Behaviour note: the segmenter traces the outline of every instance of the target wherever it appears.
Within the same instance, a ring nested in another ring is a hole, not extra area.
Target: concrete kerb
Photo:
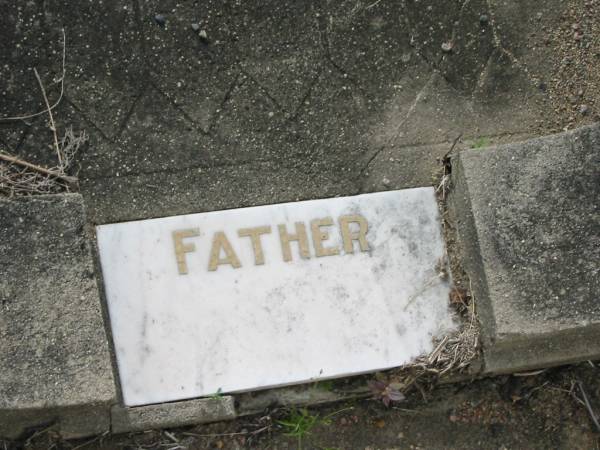
[[[237,415],[233,396],[221,396],[221,397],[197,399],[178,402],[159,404],[133,408],[125,408],[119,405],[114,405],[111,410],[111,428],[113,433],[121,433],[146,430],[154,428],[181,427],[181,426],[236,419]]]
[[[462,151],[453,161],[454,190],[450,199],[452,214],[457,225],[464,266],[471,279],[481,321],[485,374],[506,373],[600,358],[600,305],[597,300],[600,253],[600,222],[598,218],[598,203],[600,184],[600,126],[596,125],[564,133],[530,140],[522,143]]]
[[[0,340],[0,371],[2,375],[0,386],[0,435],[15,438],[30,427],[59,422],[59,430],[66,437],[80,437],[106,431],[110,427],[109,408],[116,400],[112,369],[88,241],[84,233],[85,219],[82,197],[77,194],[64,194],[20,198],[12,200],[0,199]]]
[[[563,364],[600,356],[600,349],[591,344],[600,342],[600,328],[595,320],[595,309],[587,322],[574,320],[576,326],[550,333],[527,333],[520,336],[498,332],[497,305],[494,300],[499,290],[490,288],[490,273],[493,282],[498,281],[490,270],[487,240],[495,229],[481,219],[480,206],[489,203],[488,195],[510,197],[511,184],[496,183],[503,191],[481,189],[473,179],[474,169],[481,166],[465,163],[471,156],[479,164],[492,158],[496,168],[503,155],[513,159],[524,151],[529,155],[544,156],[541,150],[550,151],[574,140],[585,145],[574,145],[584,157],[583,162],[593,160],[593,148],[598,149],[599,127],[589,127],[575,132],[482,150],[471,150],[461,153],[453,162],[453,177],[455,189],[450,198],[451,211],[456,221],[463,252],[463,263],[472,281],[482,325],[485,366],[484,374],[520,371],[529,368]],[[65,438],[80,437],[111,431],[117,433],[234,419],[239,416],[256,413],[275,404],[290,406],[333,402],[365,395],[366,389],[344,392],[321,391],[304,386],[222,397],[198,399],[132,408],[121,406],[113,375],[114,360],[109,354],[109,345],[105,331],[109,326],[100,313],[101,298],[96,281],[100,276],[92,270],[83,283],[86,298],[94,298],[93,314],[96,330],[102,338],[100,343],[104,382],[111,386],[109,398],[89,399],[58,404],[53,399],[19,405],[20,397],[0,408],[0,434],[13,439],[29,427],[59,422],[59,431]],[[92,268],[88,239],[92,236],[84,236],[83,201],[79,195],[67,194],[14,200],[1,200],[0,207],[11,213],[3,215],[0,230],[13,240],[30,235],[42,229],[17,232],[15,222],[21,226],[43,227],[46,233],[55,233],[36,242],[59,256],[70,249],[83,267]],[[35,253],[20,252],[4,243],[10,241],[3,238],[1,246],[7,267],[19,260],[32,266],[39,263]],[[3,299],[22,298],[23,292],[15,293],[15,286],[23,283],[14,269],[0,284]],[[2,337],[8,336],[9,317],[4,313],[0,321]],[[4,372],[14,370],[7,355],[3,353],[0,361]],[[490,180],[489,173],[482,169],[480,179]],[[34,207],[29,215],[25,206],[29,201]],[[30,390],[43,393],[43,388],[28,386]],[[75,351],[70,355],[75,361],[81,355]],[[33,379],[40,381],[44,376],[37,373]],[[574,170],[582,166],[577,164],[568,166]],[[10,204],[18,204],[15,214]],[[582,351],[573,352],[573,344]],[[73,222],[66,217],[80,217]],[[43,332],[35,336],[44,340]],[[66,383],[66,387],[72,390],[74,385]],[[64,290],[54,282],[55,289]],[[574,179],[572,170],[567,177]],[[4,311],[9,303],[3,302]],[[75,247],[85,250],[76,252]],[[28,283],[35,284],[33,277]]]

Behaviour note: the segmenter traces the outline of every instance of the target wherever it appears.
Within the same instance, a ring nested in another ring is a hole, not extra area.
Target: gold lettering
[[[290,242],[298,240],[300,256],[305,259],[310,258],[308,243],[308,239],[304,223],[300,222],[295,222],[296,234],[288,234],[285,224],[278,225],[283,256],[284,261],[288,262],[292,260],[292,256]]]
[[[172,232],[172,235],[178,270],[179,274],[188,274],[188,267],[186,262],[185,253],[194,252],[196,248],[194,243],[190,243],[184,244],[182,239],[200,236],[200,232],[198,228],[191,228],[193,229],[176,230]]]
[[[221,231],[215,232],[213,237],[210,254],[208,271],[216,271],[219,265],[229,264],[234,268],[240,268],[241,264],[231,245],[224,232]],[[221,249],[223,249],[225,253],[225,258],[221,258]]]
[[[323,241],[329,239],[329,232],[320,229],[320,227],[331,226],[333,225],[333,221],[331,217],[326,217],[326,218],[311,220],[311,228],[313,241],[316,257],[330,256],[339,254],[339,249],[336,247],[323,248]]]
[[[363,253],[369,250],[369,245],[366,238],[368,230],[368,224],[366,219],[359,215],[347,215],[343,216],[340,216],[339,221],[343,241],[344,251],[347,253],[354,253],[353,245],[353,241],[356,240],[359,242],[360,249]],[[357,232],[352,232],[350,229],[350,223],[357,223],[359,228]]]
[[[238,235],[241,237],[250,237],[252,244],[254,253],[255,261],[255,265],[264,265],[264,256],[262,247],[260,239],[260,234],[266,234],[271,233],[271,226],[260,226],[262,227],[245,228],[238,230]]]

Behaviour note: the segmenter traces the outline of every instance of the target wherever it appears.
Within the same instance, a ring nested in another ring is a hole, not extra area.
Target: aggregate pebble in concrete
[[[600,126],[596,125],[561,134],[498,147],[462,151],[453,165],[456,190],[453,196],[454,212],[464,252],[466,269],[470,276],[482,325],[485,368],[486,372],[506,372],[568,363],[600,357],[600,220],[598,207],[600,195]]]
[[[61,432],[66,438],[101,433],[110,428],[109,408],[116,396],[112,368],[91,255],[84,233],[84,214],[82,197],[76,194],[64,194],[15,199],[0,199],[0,371],[0,436],[12,438],[17,436],[27,427],[59,422]]]

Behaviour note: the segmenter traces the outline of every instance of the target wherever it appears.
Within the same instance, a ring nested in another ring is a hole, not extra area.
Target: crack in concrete
[[[481,92],[485,83],[485,81],[489,75],[489,72],[493,63],[493,52],[488,58],[485,65],[484,65],[483,69],[480,73],[476,84],[471,93],[470,101],[475,104],[475,99],[477,92]]]
[[[410,118],[426,92],[432,84],[435,78],[440,73],[437,71],[433,71],[431,75],[425,84],[417,94],[414,99],[409,109],[402,120],[398,124],[394,133],[383,145],[372,154],[363,166],[358,176],[359,180],[362,180],[361,185],[360,192],[362,192],[364,188],[364,177],[370,165],[379,155],[384,149],[388,147],[391,142],[395,141],[400,133],[401,129]]]
[[[121,122],[116,133],[113,138],[115,140],[121,137],[122,134],[126,128],[129,121],[134,112],[135,109],[139,101],[146,93],[148,85],[148,81],[144,81],[142,87],[136,96],[134,100],[130,106],[125,116]]]
[[[409,45],[415,50],[415,54],[425,62],[432,70],[436,70],[438,66],[439,62],[431,61],[421,52],[421,48],[416,42],[414,36],[414,28],[411,24],[408,12],[408,8],[405,0],[402,0],[401,5],[401,10],[403,11],[404,19],[407,31],[406,33],[408,38]]]
[[[433,71],[438,72],[441,77],[445,80],[448,85],[452,86],[451,80],[448,77],[444,72],[440,66],[441,62],[445,59],[443,55],[439,58],[439,61],[431,61],[416,43],[412,32],[412,28],[408,14],[405,12],[404,16],[407,30],[407,36],[409,40],[409,45],[414,49],[414,53]],[[406,11],[406,4],[403,0],[402,5],[403,10]],[[471,0],[465,0],[463,7],[467,4]],[[462,7],[461,12],[462,14]]]
[[[492,6],[491,0],[485,0],[488,7],[488,11],[490,16],[490,21],[492,32],[493,39],[494,43],[494,47],[501,51],[504,54],[509,57],[514,64],[520,67],[521,65],[517,58],[508,50],[503,46],[497,30],[496,21],[494,10]]]
[[[288,115],[288,111],[277,101],[275,97],[273,97],[267,89],[241,65],[240,66],[240,70],[244,76],[248,78],[257,85],[257,86],[262,92],[277,108],[281,112]]]
[[[459,13],[459,17],[458,18],[457,23],[455,23],[452,31],[452,41],[454,41],[456,34],[456,32],[463,18],[464,12],[466,8],[471,1],[472,0],[465,0],[461,6]]]
[[[341,74],[343,78],[347,79],[351,82],[353,86],[357,88],[362,95],[366,93],[356,78],[340,64],[335,61],[332,54],[332,45],[330,37],[333,26],[333,18],[330,14],[325,24],[322,24],[318,17],[315,13],[315,18],[319,35],[319,40],[321,44],[321,48],[324,54],[325,59],[331,66],[336,71]]]
[[[313,78],[310,83],[308,88],[300,102],[294,112],[286,118],[285,122],[289,123],[294,122],[298,118],[304,107],[311,95],[313,90],[322,74],[322,69],[319,69],[317,73]]]
[[[470,99],[472,104],[475,103],[475,99],[476,93],[482,89],[486,78],[489,74],[489,71],[493,63],[493,51],[492,51],[483,65],[476,83],[471,93]],[[486,0],[490,17],[492,17],[491,22],[493,44],[495,49],[497,47],[496,40],[498,39],[493,21],[493,12],[491,8],[490,1]],[[459,19],[459,23],[463,20],[464,10],[471,0],[465,0],[461,8]],[[453,28],[452,38],[454,42],[458,25]]]
[[[187,171],[188,172],[195,171],[199,169],[207,169],[205,170],[242,167],[254,164],[260,164],[274,162],[269,159],[251,159],[253,160],[230,162],[231,163],[200,164],[183,168],[178,167],[172,168],[161,168],[156,170],[144,171],[139,171],[127,173],[123,173],[118,176],[110,175],[101,176],[81,177],[84,181],[89,181],[126,178],[158,174],[177,175]]]
[[[520,62],[518,58],[509,50],[503,46],[502,42],[498,34],[494,9],[492,6],[492,0],[486,0],[487,5],[490,18],[490,22],[492,30],[493,39],[494,43],[494,47],[498,50],[504,55],[508,57],[511,62],[519,69],[524,73],[527,79],[536,90],[538,83],[534,76],[531,75],[527,66]]]
[[[21,122],[26,125],[22,131],[14,148],[10,145],[6,134],[4,138],[0,138],[0,142],[1,142],[10,150],[13,155],[20,151],[25,140],[31,133],[32,126],[33,122],[29,123],[24,120]],[[7,133],[9,132],[8,130],[12,130],[18,133],[21,131],[15,126],[10,126],[12,127],[7,127]]]
[[[187,112],[171,99],[169,95],[161,89],[155,81],[155,80],[150,77],[149,85],[157,91],[169,105],[170,105],[179,113],[183,116],[185,120],[196,126],[198,130],[201,134],[209,137],[210,133],[204,130]]]
[[[142,60],[142,64],[146,69],[149,81],[142,90],[147,90],[149,84],[188,121],[194,125],[200,132],[203,136],[210,136],[213,129],[217,121],[217,117],[219,113],[215,112],[211,114],[208,121],[209,125],[205,128],[190,115],[179,105],[173,101],[168,93],[160,88],[158,82],[154,79],[158,75],[149,61],[152,56],[148,54],[142,18],[141,8],[139,0],[131,0],[133,6],[134,16],[142,52],[145,57]],[[211,64],[216,62],[216,56],[220,55],[206,44],[198,42],[196,47],[202,54],[208,58]],[[220,103],[220,109],[227,103],[239,79],[240,74],[238,73],[235,78],[233,83],[229,86]],[[126,117],[126,121],[121,124],[119,132],[115,137],[119,137],[125,128],[135,105],[142,95],[138,95]]]
[[[139,41],[143,55],[147,56],[147,50],[146,41],[144,37],[141,14],[141,8],[138,0],[132,0],[133,11],[134,15],[134,20],[136,24],[138,35],[139,33]],[[148,58],[143,58],[145,62]]]
[[[509,58],[514,65],[525,73],[528,79],[532,82],[534,81],[529,74],[528,68],[519,61],[519,60],[511,51],[504,47],[498,34],[496,22],[496,18],[492,4],[492,0],[486,0],[490,17],[490,21],[494,43],[494,47]]]
[[[236,75],[233,82],[230,85],[222,99],[220,103],[219,107],[212,116],[210,120],[210,123],[206,131],[207,134],[211,134],[218,122],[220,115],[224,113],[225,108],[231,97],[235,89],[242,86],[245,82],[245,80],[240,80],[242,77],[242,71],[240,70]]]
[[[434,70],[425,84],[417,94],[408,111],[405,116],[396,127],[396,130],[393,136],[389,138],[385,145],[386,146],[397,138],[399,134],[401,129],[411,116],[423,97],[424,94],[430,87],[432,85],[435,78],[439,73],[440,71]]]
[[[114,139],[111,138],[92,120],[71,100],[66,93],[63,97],[63,101],[70,105],[73,110],[79,114],[84,120],[92,125],[101,136],[104,139],[109,142],[114,143]]]

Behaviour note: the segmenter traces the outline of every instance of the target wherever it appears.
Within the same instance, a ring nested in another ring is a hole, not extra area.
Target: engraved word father
[[[338,220],[344,253],[351,255],[354,251],[354,240],[358,243],[361,252],[369,251],[369,245],[366,238],[368,227],[367,221],[362,215],[341,215]],[[235,269],[243,267],[228,238],[223,231],[217,231],[213,235],[208,264],[208,271],[216,271],[220,265],[229,265]],[[310,259],[309,242],[305,224],[301,222],[295,222],[295,233],[290,233],[285,224],[278,224],[278,231],[283,261],[288,262],[292,261],[291,242],[298,242],[299,256],[304,259]],[[172,231],[172,235],[178,271],[180,275],[188,274],[188,267],[185,255],[196,251],[196,245],[188,239],[200,236],[200,228],[189,228]],[[329,238],[329,233],[326,228],[334,226],[334,221],[330,216],[310,221],[310,227],[315,256],[320,257],[337,255],[341,252],[337,246],[326,246],[326,242]],[[261,226],[250,228],[241,228],[237,232],[239,238],[248,238],[254,254],[254,265],[265,265],[265,259],[261,242],[261,235],[271,234],[271,226]]]

